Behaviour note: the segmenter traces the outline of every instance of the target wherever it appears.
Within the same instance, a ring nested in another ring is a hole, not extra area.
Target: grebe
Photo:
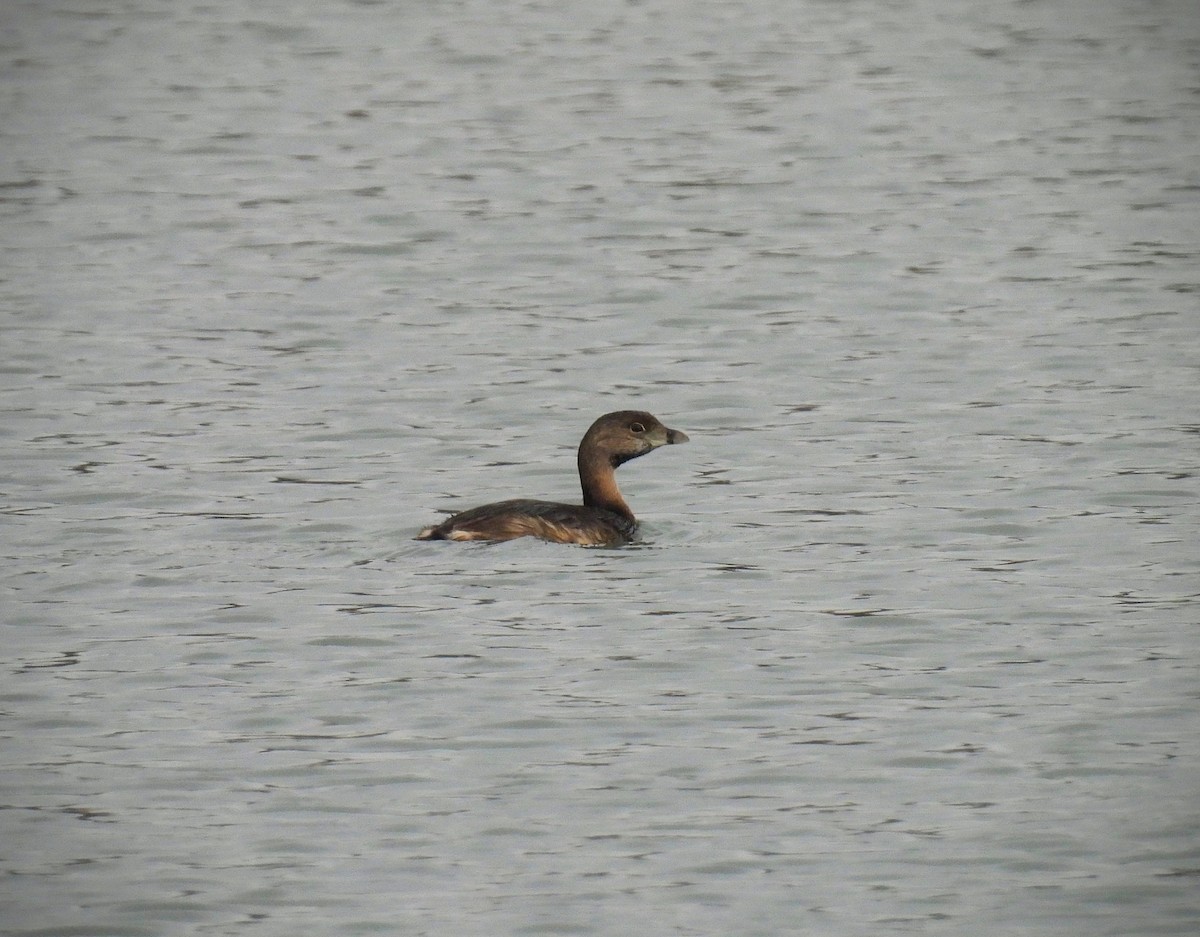
[[[584,504],[578,505],[528,499],[515,499],[483,505],[455,514],[441,523],[421,530],[417,540],[483,540],[500,541],[532,536],[553,542],[598,546],[626,543],[633,539],[637,528],[636,518],[621,495],[615,480],[615,469],[623,463],[646,454],[660,446],[688,442],[686,433],[666,427],[655,416],[643,411],[624,410],[605,414],[592,424],[580,443],[577,460]]]

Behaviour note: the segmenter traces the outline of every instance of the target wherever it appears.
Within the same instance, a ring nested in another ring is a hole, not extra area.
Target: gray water
[[[1200,12],[1191,0],[439,2],[8,2],[0,10],[0,307],[3,311],[3,636],[0,927],[6,935],[882,935],[1192,935],[1200,928],[1200,740],[1197,732],[1200,500]],[[636,405],[692,436],[620,471],[644,538],[628,548],[416,543],[413,534],[448,511],[507,496],[577,497],[573,447],[598,413]]]

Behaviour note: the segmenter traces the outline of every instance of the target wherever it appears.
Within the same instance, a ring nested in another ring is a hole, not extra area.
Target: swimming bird
[[[578,448],[577,462],[583,497],[582,505],[527,499],[511,499],[465,510],[419,532],[417,540],[483,540],[500,541],[532,536],[553,542],[595,546],[625,544],[636,536],[637,520],[618,489],[614,470],[625,462],[644,455],[662,446],[684,443],[690,439],[684,432],[668,428],[648,412],[624,409],[601,416],[589,427]]]

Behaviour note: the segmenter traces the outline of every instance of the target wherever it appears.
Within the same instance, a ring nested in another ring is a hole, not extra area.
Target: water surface
[[[1200,924],[1196,730],[1198,473],[1200,20],[1189,2],[741,2],[121,4],[110,10],[24,0],[0,11],[0,307],[3,311],[4,717],[2,930],[11,935],[721,934],[1192,935]],[[573,447],[596,414],[630,405],[651,410],[692,439],[621,469],[644,539],[623,550],[412,542],[440,513],[507,496],[575,497]]]

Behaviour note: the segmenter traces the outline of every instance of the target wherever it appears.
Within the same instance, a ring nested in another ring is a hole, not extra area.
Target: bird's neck
[[[615,479],[615,468],[608,459],[597,455],[585,455],[581,453],[579,459],[579,472],[583,495],[583,502],[586,506],[600,508],[613,512],[631,521],[635,520],[634,515],[622,496]]]

